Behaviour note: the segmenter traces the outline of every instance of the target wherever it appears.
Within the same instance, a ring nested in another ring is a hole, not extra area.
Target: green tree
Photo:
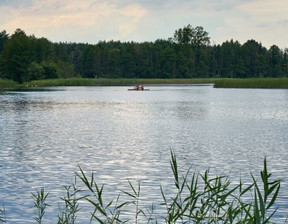
[[[287,77],[288,77],[288,48],[285,48],[283,56],[283,75]]]
[[[120,77],[127,78],[138,78],[136,77],[137,67],[137,58],[134,46],[135,46],[135,43],[131,42],[132,43],[126,43],[121,51],[120,63],[121,63],[120,73]]]
[[[5,31],[7,30],[4,30],[0,32],[0,54],[1,56],[1,52],[3,51],[5,45],[9,38],[9,36],[7,32]]]
[[[0,31],[0,78],[2,78],[3,74],[2,75],[3,71],[2,65],[3,67],[2,60],[2,53],[4,49],[4,47],[9,38],[9,36],[5,30],[4,29],[1,33]]]
[[[22,82],[27,80],[28,78],[28,72],[27,70],[30,64],[30,59],[31,57],[29,49],[29,38],[25,33],[25,32],[18,28],[15,32],[7,42],[4,48],[3,54],[2,57],[3,69],[6,75],[6,78],[11,79],[19,83],[23,83]]]
[[[269,52],[269,58],[270,72],[270,76],[273,77],[281,77],[282,75],[282,53],[280,49],[275,45],[274,45],[270,47]]]
[[[83,77],[88,78],[94,78],[96,74],[96,66],[95,59],[97,55],[96,51],[96,47],[92,45],[87,45],[85,49],[83,50],[83,54],[81,60],[81,73]],[[99,63],[100,61],[98,58],[97,62]]]
[[[267,72],[267,68],[266,55],[267,49],[261,45],[261,44],[254,40],[248,40],[241,48],[241,55],[243,59],[245,67],[245,76],[241,78],[252,77],[264,77],[268,75]]]
[[[39,64],[36,62],[32,62],[29,67],[28,70],[29,76],[29,80],[39,80],[44,79],[45,75],[45,71],[43,67]]]
[[[44,79],[55,79],[59,78],[59,73],[57,71],[57,66],[54,62],[44,61],[41,64],[42,68],[43,66],[44,72]]]
[[[68,62],[64,62],[59,60],[55,63],[54,67],[56,67],[56,71],[57,71],[56,77],[59,76],[61,78],[71,78],[76,76],[75,69],[74,70],[74,65]]]
[[[192,27],[189,23],[188,25],[175,31],[174,36],[172,39],[177,43],[184,44],[190,44],[198,46],[205,45],[209,45],[210,43],[210,38],[208,32],[204,30],[205,29],[201,26]]]
[[[33,36],[30,36],[30,51],[32,52],[31,55],[31,60],[38,62],[36,63],[40,63],[43,61],[56,61],[56,59],[55,50],[53,45],[48,39],[44,38],[37,38]]]
[[[221,71],[221,76],[224,77],[234,78],[239,74],[237,70],[238,67],[237,66],[239,62],[240,50],[241,46],[239,42],[238,41],[230,40],[232,41],[227,41],[222,44],[221,49],[221,65],[220,63]]]

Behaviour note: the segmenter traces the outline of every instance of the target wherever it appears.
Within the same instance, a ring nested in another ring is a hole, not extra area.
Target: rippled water
[[[134,183],[141,181],[143,201],[149,202],[160,202],[160,183],[168,193],[173,183],[172,176],[169,165],[170,149],[174,149],[177,155],[178,162],[184,171],[192,165],[192,169],[201,172],[209,168],[214,172],[229,173],[238,181],[240,177],[250,182],[250,171],[257,176],[263,165],[263,158],[267,156],[268,166],[274,177],[282,180],[279,204],[279,217],[284,217],[288,209],[288,94],[287,90],[238,89],[215,89],[211,86],[191,85],[176,85],[174,86],[149,86],[150,91],[139,92],[127,91],[128,87],[68,87],[41,89],[43,91],[11,92],[0,92],[0,204],[4,203],[9,223],[34,223],[35,211],[30,193],[44,186],[46,191],[50,193],[48,202],[54,206],[49,207],[45,217],[57,223],[57,200],[65,192],[63,186],[72,182],[74,174],[78,170],[77,165],[81,166],[84,171],[94,171],[99,184],[107,184],[104,189],[111,197],[128,188],[127,178]],[[83,223],[87,222],[89,214],[82,212],[78,218]]]

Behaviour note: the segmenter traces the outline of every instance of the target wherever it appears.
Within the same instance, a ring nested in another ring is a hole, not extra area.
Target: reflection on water
[[[153,201],[161,201],[159,188],[160,184],[169,192],[173,182],[169,164],[170,148],[174,149],[184,171],[191,165],[194,171],[203,171],[210,167],[212,172],[227,172],[239,179],[240,175],[246,180],[250,179],[250,171],[257,175],[262,167],[263,157],[267,156],[269,166],[275,178],[283,178],[281,197],[278,203],[282,216],[287,208],[287,162],[288,95],[286,90],[213,89],[212,86],[182,86],[149,86],[150,91],[139,92],[127,91],[128,87],[71,87],[51,88],[47,91],[19,92],[10,92],[0,93],[0,169],[0,205],[4,202],[10,223],[33,223],[34,210],[30,208],[33,204],[30,193],[43,186],[50,194],[50,202],[53,206],[49,207],[46,215],[51,220],[57,220],[57,201],[64,191],[63,185],[71,183],[78,164],[87,172],[94,171],[99,184],[107,184],[105,188],[109,196],[117,195],[120,191],[128,188],[127,178],[135,184],[140,179],[142,188],[142,196],[148,206]],[[83,214],[78,216],[83,223],[87,222],[87,214]]]

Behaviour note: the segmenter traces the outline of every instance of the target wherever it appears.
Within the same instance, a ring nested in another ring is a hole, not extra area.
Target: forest
[[[242,44],[234,40],[228,40],[220,44],[211,45],[209,35],[202,26],[193,27],[189,24],[175,31],[174,35],[166,39],[159,39],[153,42],[141,42],[100,41],[96,44],[52,42],[45,38],[38,38],[33,35],[27,35],[22,29],[17,29],[13,34],[9,34],[4,30],[0,32],[0,79],[14,80],[19,83],[28,82],[34,80],[80,77],[87,78],[129,78],[152,79],[221,78],[247,78],[268,77],[273,78],[288,77],[288,48],[282,49],[275,45],[267,49],[261,43],[251,39]]]

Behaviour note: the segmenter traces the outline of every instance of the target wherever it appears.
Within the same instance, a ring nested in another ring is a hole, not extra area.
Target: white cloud
[[[257,0],[239,4],[230,13],[231,17],[225,16],[225,24],[224,28],[226,31],[227,39],[229,35],[233,39],[242,41],[243,43],[249,39],[254,39],[259,42],[261,42],[264,46],[269,47],[274,44],[278,45],[283,48],[288,46],[288,43],[285,38],[288,34],[288,29],[286,28],[288,24],[287,16],[286,15],[288,11],[288,4],[285,3],[286,0]]]
[[[20,28],[29,33],[38,34],[36,33],[55,32],[69,32],[70,28],[76,33],[81,30],[88,33],[107,31],[109,29],[115,29],[109,32],[114,34],[109,38],[122,38],[128,35],[136,29],[138,21],[145,15],[146,10],[138,4],[131,4],[121,7],[107,1],[82,0],[81,2],[77,0],[44,0],[34,0],[33,6],[17,8],[7,6],[1,7],[0,12],[2,15],[4,11],[9,11],[9,17],[7,13],[4,21],[3,17],[0,25],[10,32],[12,32],[18,28]],[[101,31],[97,30],[98,26],[104,28]],[[104,24],[105,25],[110,26],[105,28]]]
[[[142,41],[153,41],[159,38],[165,39],[171,37],[175,30],[188,24],[195,26],[202,26],[209,32],[212,41],[215,40],[218,44],[231,39],[238,40],[243,43],[250,39],[254,39],[269,48],[273,43],[283,48],[288,46],[286,41],[288,34],[288,19],[286,15],[288,11],[288,4],[283,0],[177,0],[99,0],[21,0],[21,5],[11,4],[17,0],[13,1],[6,1],[5,4],[0,3],[0,27],[12,33],[18,28],[23,29],[28,34],[35,34],[37,37],[42,36],[54,41],[62,41],[85,42],[96,43],[101,40]]]

